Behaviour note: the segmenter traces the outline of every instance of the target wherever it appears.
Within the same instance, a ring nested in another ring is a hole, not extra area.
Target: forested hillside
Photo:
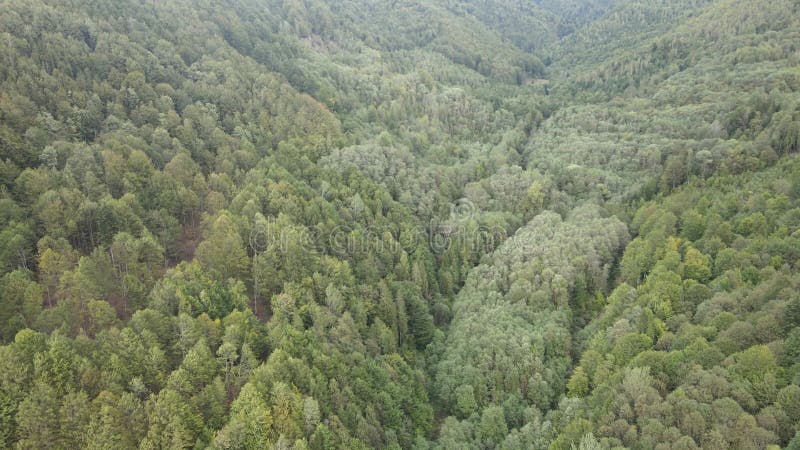
[[[0,0],[0,448],[37,449],[261,449],[399,448],[428,449],[800,449],[800,4],[792,0],[338,0]]]

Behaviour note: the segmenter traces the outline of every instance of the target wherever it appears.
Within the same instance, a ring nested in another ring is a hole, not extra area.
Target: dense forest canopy
[[[800,449],[800,4],[793,0],[165,0],[0,0],[0,448],[37,449],[331,449]]]

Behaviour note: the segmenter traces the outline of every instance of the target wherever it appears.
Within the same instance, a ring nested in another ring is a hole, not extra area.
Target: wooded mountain
[[[0,448],[35,449],[359,449],[800,449],[800,4],[793,0],[0,0]]]

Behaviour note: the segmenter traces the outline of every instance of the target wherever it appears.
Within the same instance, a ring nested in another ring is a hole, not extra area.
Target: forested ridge
[[[800,4],[793,0],[338,0],[0,0],[0,448],[41,449],[281,448],[544,449],[800,449]]]

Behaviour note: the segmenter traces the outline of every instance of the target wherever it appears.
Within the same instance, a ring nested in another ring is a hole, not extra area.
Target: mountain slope
[[[798,143],[800,139],[800,79],[797,72],[800,10],[795,2],[621,0],[617,1],[398,0],[393,2],[298,0],[195,1],[0,0],[0,448],[67,448],[764,448],[798,443],[797,278]]]

